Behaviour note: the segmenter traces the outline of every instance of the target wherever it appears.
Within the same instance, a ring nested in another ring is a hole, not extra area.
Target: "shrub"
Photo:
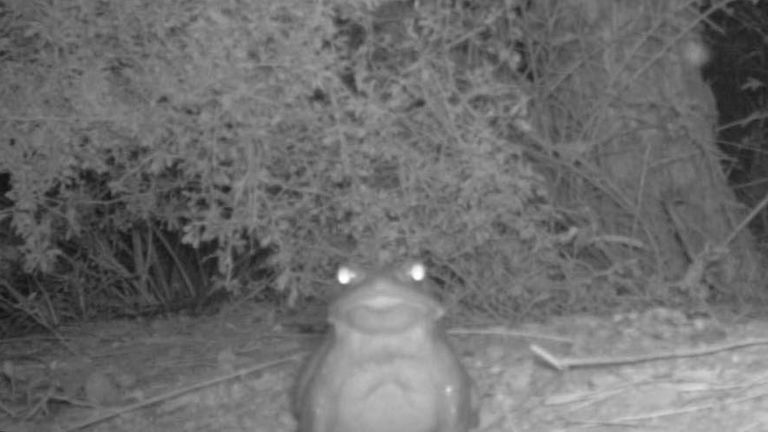
[[[106,253],[93,245],[120,243],[113,233],[123,233],[124,245],[107,250],[129,249],[131,232],[178,231],[185,245],[216,244],[221,286],[246,296],[251,286],[238,283],[236,261],[254,242],[275,251],[270,262],[276,270],[275,288],[292,300],[320,292],[331,268],[346,260],[378,261],[420,256],[432,264],[448,298],[494,313],[520,310],[549,295],[546,280],[562,280],[570,265],[559,255],[558,214],[548,202],[543,180],[523,156],[519,130],[527,125],[528,82],[521,72],[519,16],[514,2],[478,2],[468,7],[447,2],[327,3],[298,0],[261,1],[211,0],[180,1],[126,0],[118,2],[8,2],[12,15],[6,16],[4,59],[0,68],[0,172],[11,172],[12,227],[23,241],[25,270],[80,278],[67,261],[85,259],[95,272],[120,273],[94,258]],[[135,279],[145,268],[137,263],[147,250],[130,254],[111,252]],[[121,297],[145,296],[134,282],[121,290]],[[570,303],[579,291],[569,291],[563,298]]]

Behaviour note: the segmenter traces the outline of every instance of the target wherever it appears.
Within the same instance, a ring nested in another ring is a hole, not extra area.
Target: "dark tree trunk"
[[[708,53],[698,37],[702,14],[689,0],[627,1],[607,2],[572,0],[540,2],[534,14],[541,24],[536,33],[550,41],[544,82],[559,83],[546,91],[538,130],[558,153],[568,155],[573,167],[591,182],[574,195],[572,182],[568,196],[573,201],[588,202],[601,231],[642,241],[648,253],[646,263],[665,281],[679,281],[677,285],[696,297],[707,297],[713,287],[719,294],[741,296],[761,278],[758,255],[750,232],[743,230],[733,235],[746,213],[729,188],[720,163],[722,157],[716,146],[716,116],[714,96],[701,77],[700,69]],[[637,255],[637,249],[614,245],[604,247],[614,260],[629,259]]]

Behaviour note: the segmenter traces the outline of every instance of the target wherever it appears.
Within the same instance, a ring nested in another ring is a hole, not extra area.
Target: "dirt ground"
[[[608,317],[571,316],[544,323],[513,327],[477,324],[451,328],[452,339],[479,391],[481,406],[479,431],[700,431],[768,431],[768,325],[765,320],[716,313],[692,315],[661,308],[638,313],[629,313]],[[289,410],[288,393],[302,357],[318,339],[318,314],[303,322],[244,305],[228,307],[214,315],[105,322],[61,329],[56,333],[0,341],[2,376],[0,380],[0,431],[143,431],[292,432],[296,427]],[[558,370],[549,362],[555,362],[564,370]]]

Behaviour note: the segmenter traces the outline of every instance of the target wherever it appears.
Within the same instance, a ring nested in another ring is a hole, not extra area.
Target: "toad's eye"
[[[424,264],[418,262],[410,265],[407,271],[408,276],[414,281],[418,282],[423,281],[426,275],[426,269]]]
[[[340,284],[345,285],[349,284],[360,277],[360,273],[359,271],[347,266],[343,266],[338,269],[337,274],[337,279]]]

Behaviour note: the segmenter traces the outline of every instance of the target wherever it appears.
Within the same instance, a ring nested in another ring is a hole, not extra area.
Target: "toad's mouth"
[[[404,332],[415,327],[427,325],[435,320],[435,311],[422,304],[414,304],[393,296],[382,295],[372,297],[353,305],[348,305],[343,312],[343,319],[356,330],[366,333],[393,333]]]

